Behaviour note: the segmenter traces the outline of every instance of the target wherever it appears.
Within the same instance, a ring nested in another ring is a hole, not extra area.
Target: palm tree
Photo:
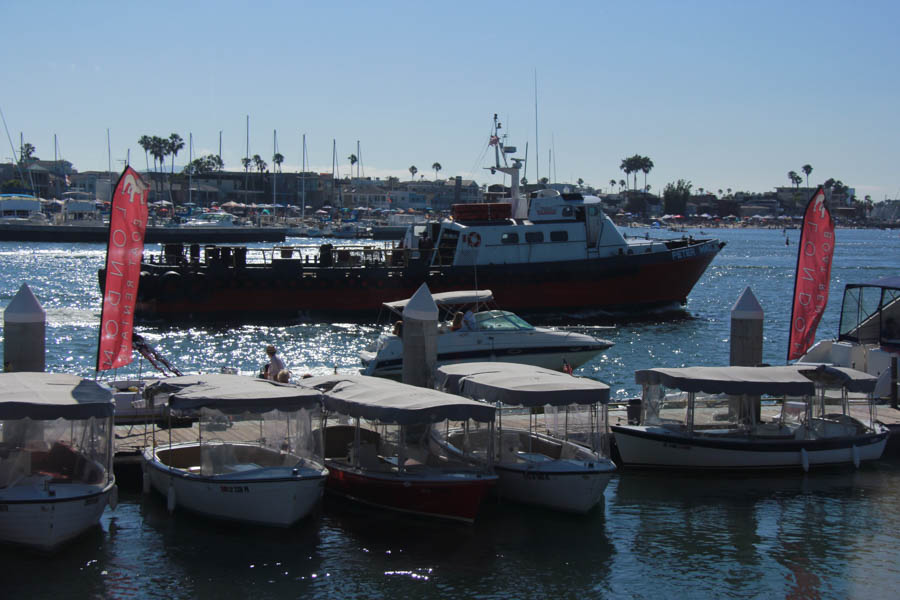
[[[350,163],[350,177],[352,180],[352,175],[353,165],[357,164],[358,160],[357,156],[355,154],[351,154],[348,158],[348,159]]]
[[[792,185],[796,185],[797,172],[793,171],[793,170],[788,172],[788,176],[790,181],[791,181]]]
[[[150,139],[150,154],[154,156],[154,164],[158,174],[160,176],[164,165],[164,160],[168,153],[168,140],[157,136],[152,136]],[[157,198],[159,198],[159,192],[157,189]],[[159,182],[160,177],[157,177],[157,181]]]
[[[619,180],[618,184],[620,189],[619,191],[621,192],[622,188],[623,188],[627,185],[626,180],[622,179],[623,180]]]
[[[438,177],[438,173],[442,168],[441,164],[438,162],[434,162],[431,167],[435,172],[435,180],[437,181]]]
[[[723,193],[723,191],[720,187],[720,189],[718,189],[718,196],[721,197]]]
[[[167,141],[167,154],[172,154],[171,169],[171,173],[174,174],[174,160],[178,153],[184,148],[185,144],[182,138],[176,133],[171,133]]]
[[[415,180],[414,179],[415,176],[418,171],[417,167],[415,165],[411,165],[408,170],[411,174],[411,180]]]
[[[28,143],[24,143],[20,149],[20,162],[24,163],[28,161],[33,158],[36,148],[32,144]]]
[[[727,192],[728,196],[731,196],[732,192],[732,190],[731,188],[727,188]]]
[[[609,181],[610,185],[610,189],[612,193],[612,189],[616,186],[616,182],[617,183],[615,179],[612,179]]]
[[[251,159],[246,157],[241,159],[241,163],[245,171],[249,171],[250,167],[252,163]]]
[[[582,187],[584,183],[584,181],[582,178],[578,178],[577,183],[579,187]]]
[[[633,170],[633,162],[631,158],[625,158],[621,160],[620,166],[620,170],[624,171],[626,175],[626,181],[628,180]]]
[[[809,187],[808,182],[808,178],[810,174],[813,170],[812,166],[808,164],[806,164],[800,169],[805,173],[806,177],[806,185],[807,189]]]
[[[281,166],[284,160],[284,157],[281,153],[277,152],[273,155],[273,164],[276,172],[281,172]]]
[[[149,154],[152,142],[150,137],[146,135],[142,135],[138,141],[139,146],[145,151],[145,159],[147,166],[148,171],[149,169]]]
[[[645,181],[645,189],[649,189],[646,179],[648,173],[653,169],[654,165],[653,161],[648,157],[644,156],[639,158],[639,169],[644,173]]]

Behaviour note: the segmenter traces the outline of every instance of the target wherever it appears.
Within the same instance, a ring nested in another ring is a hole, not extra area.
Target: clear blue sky
[[[409,177],[410,164],[430,178],[434,161],[442,164],[441,176],[464,175],[484,183],[501,181],[482,170],[492,114],[500,113],[511,143],[535,156],[534,76],[536,71],[539,118],[540,175],[548,175],[548,153],[553,148],[556,180],[570,182],[580,178],[598,187],[622,178],[621,159],[636,153],[651,157],[656,166],[647,179],[654,191],[682,177],[698,188],[762,191],[789,184],[786,172],[812,164],[811,186],[832,176],[877,201],[900,197],[898,154],[900,79],[900,3],[894,1],[726,2],[467,2],[316,2],[30,2],[7,0],[3,7],[4,58],[0,86],[0,104],[16,148],[22,131],[40,158],[52,158],[54,132],[63,156],[82,171],[107,168],[106,128],[110,129],[114,170],[130,148],[133,163],[142,169],[146,161],[136,141],[142,134],[194,136],[196,153],[216,152],[221,129],[226,167],[238,169],[245,152],[245,118],[250,115],[250,152],[271,161],[274,129],[288,171],[300,166],[300,133],[306,133],[312,168],[331,170],[332,139],[336,139],[342,175],[359,139],[365,175]],[[13,155],[3,133],[0,160]],[[535,160],[530,160],[528,179],[535,180]]]

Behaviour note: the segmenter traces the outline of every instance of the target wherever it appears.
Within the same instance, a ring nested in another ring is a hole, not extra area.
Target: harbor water
[[[182,512],[168,515],[163,498],[122,491],[117,511],[106,510],[100,526],[50,558],[1,547],[6,597],[154,598],[237,597],[590,597],[895,597],[900,574],[895,545],[900,525],[900,463],[886,459],[862,468],[747,476],[624,473],[611,479],[602,505],[583,518],[490,501],[473,526],[441,523],[363,508],[328,498],[316,515],[285,531],[217,523]],[[616,400],[638,395],[633,370],[657,366],[722,365],[729,361],[730,310],[743,289],[749,285],[765,311],[764,361],[784,364],[799,231],[775,229],[728,229],[705,232],[728,242],[692,292],[686,308],[633,318],[620,315],[574,315],[563,325],[613,340],[615,345],[576,373],[608,382]],[[0,243],[0,309],[7,305],[23,282],[27,282],[47,312],[47,370],[93,376],[100,308],[97,274],[106,250],[102,244]],[[276,344],[294,374],[358,370],[357,352],[378,335],[382,327],[373,313],[372,323],[276,324],[229,328],[140,326],[137,331],[184,372],[209,372],[228,366],[252,375],[265,360],[265,344]],[[900,236],[897,231],[839,229],[837,233],[830,301],[816,337],[832,337],[837,329],[842,290],[845,283],[869,281],[900,272]],[[116,376],[151,375],[145,361],[137,361]],[[317,245],[321,240],[290,240],[291,245]],[[643,236],[648,230],[628,229],[627,234]]]

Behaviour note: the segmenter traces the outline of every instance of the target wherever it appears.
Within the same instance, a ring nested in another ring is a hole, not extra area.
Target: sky
[[[696,189],[762,192],[790,184],[787,173],[811,164],[810,186],[834,178],[877,201],[899,197],[900,97],[900,3],[893,1],[646,1],[642,2],[572,1],[335,2],[80,2],[3,0],[5,58],[0,69],[0,105],[8,131],[0,134],[0,160],[8,162],[22,135],[41,159],[53,159],[55,133],[60,156],[80,170],[120,170],[130,149],[131,163],[142,170],[147,164],[137,141],[141,135],[193,135],[193,156],[218,152],[220,131],[225,168],[238,169],[246,152],[248,116],[250,155],[259,154],[271,164],[275,133],[284,171],[296,171],[301,163],[301,135],[306,134],[309,164],[314,171],[331,172],[334,141],[341,175],[349,174],[349,155],[359,148],[364,176],[409,178],[409,166],[418,167],[418,177],[434,178],[433,163],[441,163],[440,178],[461,175],[483,184],[503,181],[483,168],[491,165],[486,150],[494,113],[498,113],[508,140],[523,158],[528,147],[527,179],[548,176],[559,182],[583,181],[601,189],[626,176],[619,168],[622,159],[637,153],[651,158],[655,166],[646,179],[653,192],[684,178]],[[175,159],[176,166],[187,162],[187,147]]]

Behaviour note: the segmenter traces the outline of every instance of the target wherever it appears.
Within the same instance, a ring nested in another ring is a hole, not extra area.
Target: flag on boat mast
[[[788,361],[799,358],[812,346],[817,326],[826,307],[829,293],[830,275],[835,242],[834,222],[826,205],[824,188],[820,186],[808,203],[805,211],[798,251],[797,265],[789,335]]]
[[[140,267],[148,214],[147,203],[149,188],[138,173],[127,165],[115,188],[112,201],[106,263],[106,275],[101,315],[101,322],[96,371],[107,370],[124,366],[132,362],[132,347],[133,319],[140,275]]]

